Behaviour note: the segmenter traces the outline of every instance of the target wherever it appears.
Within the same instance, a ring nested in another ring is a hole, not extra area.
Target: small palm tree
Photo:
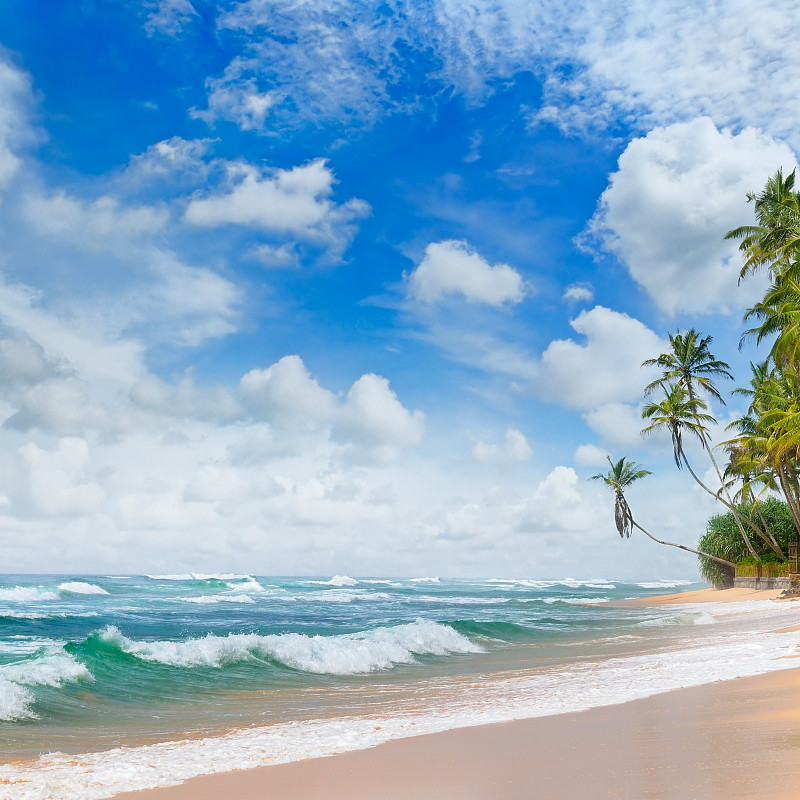
[[[617,530],[622,538],[630,538],[634,528],[639,530],[655,542],[663,545],[670,546],[704,557],[730,568],[735,569],[735,563],[683,545],[658,539],[636,522],[624,495],[625,490],[638,480],[652,473],[634,462],[624,457],[615,463],[608,455],[607,457],[611,469],[606,473],[599,473],[590,477],[590,480],[600,480],[615,493],[615,522]]]
[[[630,538],[634,523],[631,511],[624,496],[624,491],[636,481],[652,473],[624,457],[615,463],[607,456],[611,468],[607,474],[600,473],[591,476],[589,480],[601,480],[611,489],[615,492],[615,524],[621,538]]]

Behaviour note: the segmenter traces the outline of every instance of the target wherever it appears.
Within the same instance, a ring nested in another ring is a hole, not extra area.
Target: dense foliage
[[[708,522],[706,531],[698,543],[698,549],[712,555],[737,563],[755,563],[756,559],[748,555],[748,550],[742,539],[733,514],[729,512],[713,516]],[[751,514],[762,515],[784,553],[786,552],[788,543],[798,541],[798,534],[788,507],[786,503],[774,497],[770,497],[759,504],[755,512],[752,503],[739,505],[738,510],[749,517]],[[700,555],[698,559],[701,575],[716,588],[724,588],[733,585],[733,570]],[[758,555],[758,560],[762,563],[779,563],[782,558],[754,536],[750,539]]]

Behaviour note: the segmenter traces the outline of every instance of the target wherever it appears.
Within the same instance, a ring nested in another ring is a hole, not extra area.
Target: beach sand
[[[179,786],[117,795],[118,800],[358,800],[593,800],[643,800],[647,798],[696,800],[797,800],[800,796],[800,667],[783,671],[678,690],[627,703],[556,716],[462,729],[393,741],[371,749],[293,763],[201,777]],[[732,589],[720,592],[707,590],[644,600],[636,605],[775,599],[779,593]]]

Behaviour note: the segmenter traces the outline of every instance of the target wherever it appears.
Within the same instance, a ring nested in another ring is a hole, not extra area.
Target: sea
[[[798,623],[798,605],[767,600],[654,607],[615,605],[620,600],[705,588],[705,584],[682,580],[448,580],[430,575],[403,579],[353,577],[275,578],[251,574],[189,574],[0,576],[0,798],[11,800],[94,800],[125,791],[173,784],[198,775],[296,760],[373,746],[390,739],[478,724],[557,714],[626,701],[678,688],[796,666],[800,634],[783,630]]]

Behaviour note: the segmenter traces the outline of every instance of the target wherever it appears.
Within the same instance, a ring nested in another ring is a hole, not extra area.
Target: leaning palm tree
[[[610,469],[607,473],[599,473],[590,477],[590,480],[600,480],[615,493],[615,522],[619,535],[623,538],[629,538],[634,528],[638,529],[656,543],[677,548],[709,559],[730,568],[735,569],[734,563],[701,551],[696,550],[680,544],[658,539],[636,522],[624,494],[625,490],[638,480],[652,473],[624,456],[616,463],[607,455]]]

